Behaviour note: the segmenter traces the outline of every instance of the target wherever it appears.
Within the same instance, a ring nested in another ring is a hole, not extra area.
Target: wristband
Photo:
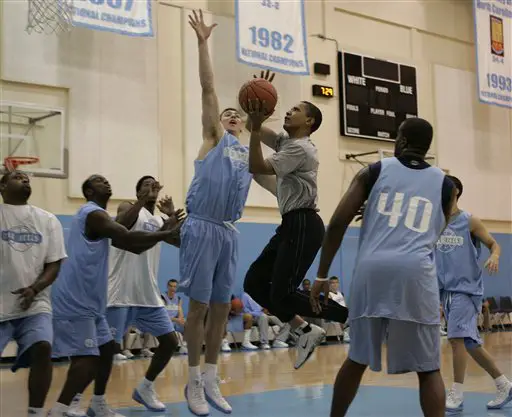
[[[317,277],[315,281],[324,282],[329,280],[329,278],[323,278]]]

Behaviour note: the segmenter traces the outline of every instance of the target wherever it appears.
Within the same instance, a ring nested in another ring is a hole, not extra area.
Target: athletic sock
[[[452,388],[455,393],[456,393],[457,397],[462,397],[464,392],[464,388],[462,383],[458,383],[454,382]]]
[[[94,405],[100,404],[105,402],[105,395],[93,395],[91,400],[91,404]]]
[[[501,376],[495,379],[494,380],[496,386],[498,390],[506,388],[507,386],[511,386],[511,382],[509,381],[505,375],[501,375]]]
[[[296,328],[294,332],[299,336],[300,336],[304,334],[309,333],[312,329],[309,323],[305,322],[300,325],[300,326]]]
[[[244,344],[248,344],[251,343],[251,340],[250,340],[252,329],[248,329],[244,330]]]
[[[217,366],[218,365],[214,364],[205,363],[205,370],[204,374],[205,376],[205,380],[212,381],[214,381],[217,377]]]
[[[65,405],[61,403],[56,403],[52,409],[52,410],[50,411],[64,414],[65,413],[69,410],[69,406]]]
[[[31,417],[44,417],[44,409],[42,408],[29,407],[28,412],[28,416]]]
[[[200,366],[192,366],[194,367],[189,367],[189,381],[193,381],[200,380],[201,378],[201,371]]]
[[[146,378],[145,378],[140,382],[139,387],[141,389],[148,389],[152,387],[153,385],[153,381],[150,381]]]

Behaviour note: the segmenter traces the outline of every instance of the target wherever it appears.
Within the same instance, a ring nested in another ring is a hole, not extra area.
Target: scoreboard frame
[[[338,82],[341,99],[339,100],[340,132],[341,136],[372,140],[384,142],[395,142],[397,130],[399,123],[396,123],[396,129],[391,134],[389,138],[373,135],[358,133],[348,132],[347,117],[347,88],[346,83],[347,75],[345,65],[345,54],[361,58],[361,77],[367,79],[380,81],[386,83],[397,85],[401,85],[401,72],[402,66],[413,71],[414,78],[413,89],[414,93],[412,94],[415,106],[414,111],[406,113],[403,119],[404,121],[408,114],[411,117],[418,117],[418,94],[417,83],[418,85],[417,68],[415,65],[407,64],[389,60],[376,58],[372,56],[341,50],[337,50],[338,74]],[[387,78],[369,75],[364,76],[365,60],[379,61],[378,63],[397,66],[398,72],[398,77],[395,81]],[[380,130],[375,126],[376,133]],[[400,96],[396,97],[398,101]],[[368,118],[372,117],[369,114]],[[396,119],[401,121],[401,118]]]

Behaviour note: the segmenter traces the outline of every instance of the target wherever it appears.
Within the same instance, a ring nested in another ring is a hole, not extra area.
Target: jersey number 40
[[[423,197],[414,196],[409,199],[406,213],[404,221],[404,225],[411,230],[420,233],[425,233],[429,228],[431,220],[433,205],[431,201]],[[404,203],[405,194],[396,192],[394,196],[390,212],[385,210],[388,205],[388,193],[380,193],[377,209],[378,213],[389,217],[388,227],[397,227],[399,221],[403,214],[402,210]],[[419,206],[423,204],[423,209],[421,217],[418,223],[417,219]]]

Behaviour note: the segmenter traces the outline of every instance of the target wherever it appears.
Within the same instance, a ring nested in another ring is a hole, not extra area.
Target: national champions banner
[[[480,101],[490,104],[512,108],[512,0],[474,0],[475,33],[477,61],[478,83],[478,92]]]
[[[304,0],[235,0],[236,45],[237,49],[237,57],[240,62],[250,65],[283,73],[302,75],[309,75],[309,68],[307,54],[306,34],[304,8]]]
[[[152,18],[151,9],[151,0],[73,0],[73,25],[97,30],[108,31],[133,36],[140,36],[149,37],[153,36]]]

